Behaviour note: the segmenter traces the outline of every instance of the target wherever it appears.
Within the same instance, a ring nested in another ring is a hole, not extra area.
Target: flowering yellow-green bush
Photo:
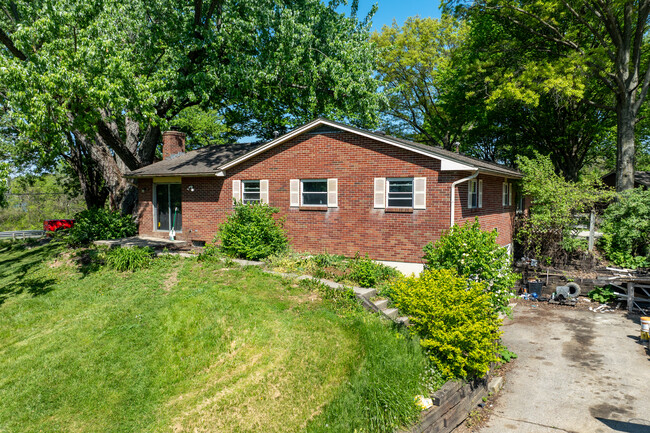
[[[427,270],[418,277],[401,278],[390,287],[390,295],[396,307],[403,313],[408,315],[412,325],[411,330],[419,334],[422,346],[442,375],[447,379],[458,378],[473,378],[482,377],[489,369],[491,363],[497,360],[495,340],[499,339],[501,322],[490,301],[490,294],[485,292],[483,283],[468,283],[466,279],[457,275],[455,270]]]

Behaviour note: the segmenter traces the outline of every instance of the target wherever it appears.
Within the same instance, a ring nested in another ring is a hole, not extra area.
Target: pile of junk
[[[581,292],[580,286],[574,282],[569,282],[564,285],[559,285],[555,287],[555,291],[551,293],[550,297],[542,295],[542,291],[545,285],[545,281],[537,279],[538,280],[529,280],[523,288],[523,292],[520,296],[521,298],[529,300],[535,300],[541,302],[548,302],[554,304],[574,305],[577,303],[577,299]]]

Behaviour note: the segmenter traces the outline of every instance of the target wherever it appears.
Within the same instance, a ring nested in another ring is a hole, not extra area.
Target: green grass
[[[186,431],[253,432],[311,432],[388,431],[417,415],[412,403],[413,395],[423,392],[421,377],[427,369],[425,358],[415,343],[378,318],[360,310],[345,299],[248,268],[226,269],[222,263],[200,263],[193,259],[157,258],[148,269],[124,273],[87,263],[92,251],[80,255],[55,243],[37,247],[0,243],[0,425],[0,432],[64,431],[69,432],[182,432]]]

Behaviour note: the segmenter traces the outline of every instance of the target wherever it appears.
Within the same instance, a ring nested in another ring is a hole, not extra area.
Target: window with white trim
[[[387,190],[386,199],[386,206],[396,208],[409,208],[413,207],[413,178],[388,178],[386,181],[386,192]]]
[[[312,180],[301,180],[301,206],[328,206],[328,179],[314,179]]]
[[[505,206],[511,206],[512,204],[512,195],[513,191],[512,188],[512,184],[505,181],[502,185],[502,205]]]
[[[472,209],[473,208],[482,208],[482,180],[474,179],[469,181],[468,186],[468,208]]]
[[[242,200],[244,204],[253,203],[259,203],[261,200],[261,195],[260,180],[242,180],[243,188]]]

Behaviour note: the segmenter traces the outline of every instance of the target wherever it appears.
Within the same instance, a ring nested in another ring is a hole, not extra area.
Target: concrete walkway
[[[638,342],[640,327],[638,320],[629,320],[621,313],[599,314],[570,307],[551,308],[547,305],[520,302],[514,313],[514,320],[507,319],[504,328],[503,342],[519,356],[513,369],[507,373],[505,387],[496,401],[493,413],[481,433],[549,433],[568,432],[591,433],[624,432],[633,433],[650,432],[650,355]]]
[[[143,236],[135,236],[131,237],[111,240],[102,240],[94,241],[93,243],[98,246],[121,247],[131,247],[135,246],[142,247],[150,247],[155,249],[162,248],[177,248],[187,246],[189,242],[177,240],[173,240]]]

